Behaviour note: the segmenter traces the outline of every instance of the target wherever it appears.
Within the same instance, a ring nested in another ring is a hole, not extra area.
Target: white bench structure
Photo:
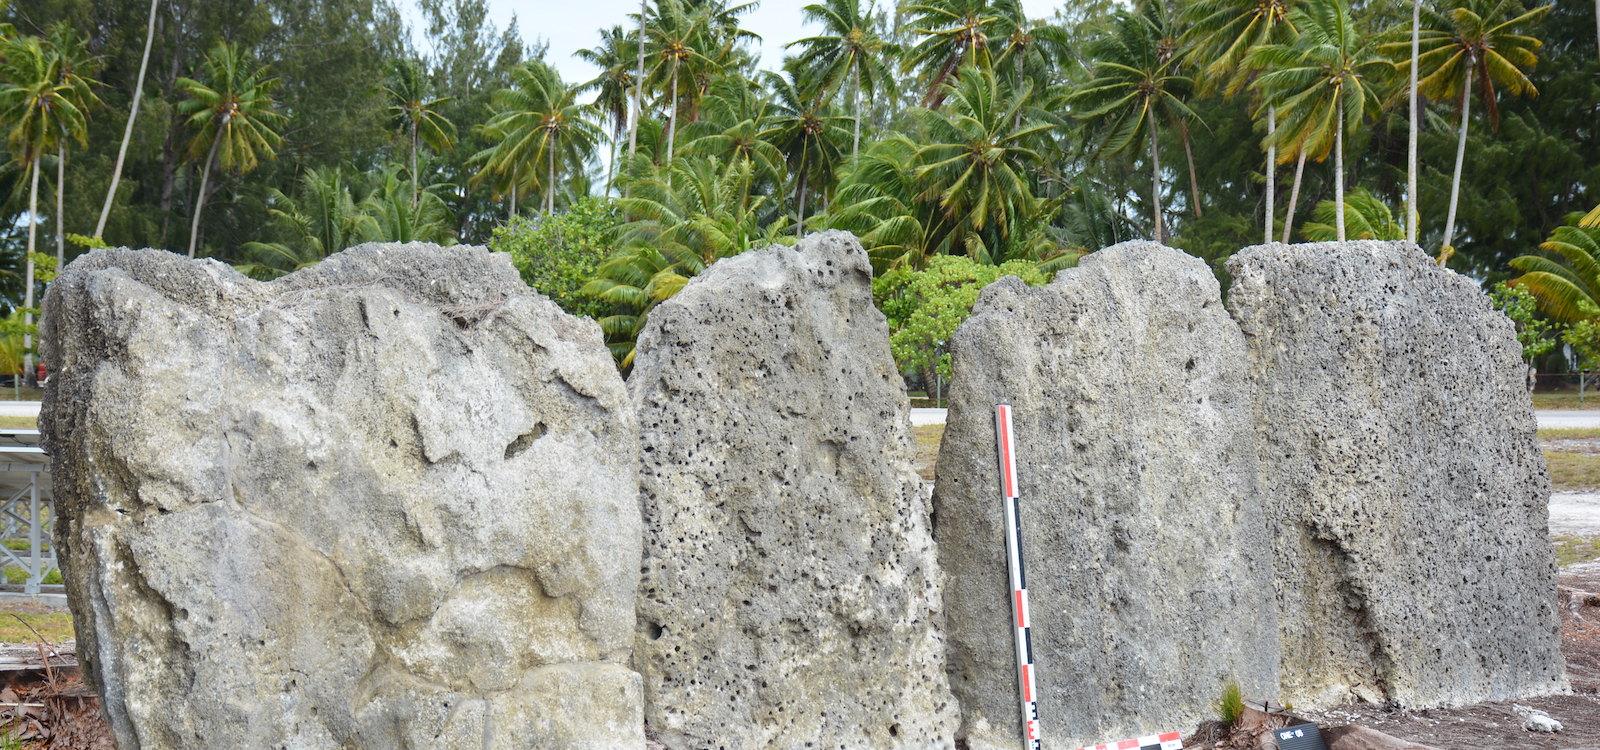
[[[16,550],[0,542],[0,564],[14,564],[29,574],[23,585],[24,594],[39,595],[46,575],[58,566],[51,526],[54,515],[49,511],[50,482],[49,477],[49,458],[40,445],[40,435],[38,429],[0,428],[0,541],[25,538],[29,544],[26,550]]]

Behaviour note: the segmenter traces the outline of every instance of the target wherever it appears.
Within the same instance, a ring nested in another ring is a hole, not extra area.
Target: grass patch
[[[1553,490],[1564,491],[1600,488],[1600,455],[1557,451],[1547,451],[1545,455],[1551,478]]]
[[[54,611],[31,611],[38,608],[25,605],[0,607],[0,642],[13,643],[34,643],[38,641],[38,636],[18,619],[23,620],[52,644],[59,644],[65,641],[74,639],[75,634],[70,613]]]
[[[1579,394],[1575,391],[1561,391],[1539,392],[1532,394],[1532,402],[1535,409],[1560,409],[1567,410],[1580,409],[1591,410],[1600,409],[1600,389],[1590,388],[1585,391],[1582,403],[1579,402]],[[1595,384],[1600,385],[1600,381]]]
[[[912,427],[914,443],[915,460],[919,474],[926,480],[932,480],[934,476],[935,466],[945,425],[922,425]]]
[[[1574,564],[1600,560],[1600,538],[1588,538],[1569,535],[1559,535],[1552,538],[1558,567],[1563,567]]]
[[[1600,428],[1542,428],[1537,431],[1538,439],[1543,440],[1577,440],[1600,439]]]
[[[37,418],[32,416],[0,416],[0,428],[15,429],[37,429]]]
[[[20,585],[26,583],[28,576],[26,570],[14,565],[6,565],[3,569],[3,574],[7,584]],[[48,584],[59,584],[63,583],[59,570],[51,569],[45,575],[41,583]]]

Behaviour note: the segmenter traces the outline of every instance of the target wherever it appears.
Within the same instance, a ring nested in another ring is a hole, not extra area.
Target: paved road
[[[40,401],[0,401],[0,416],[38,416],[40,409]]]
[[[1539,428],[1600,428],[1600,410],[1541,410],[1536,412]]]

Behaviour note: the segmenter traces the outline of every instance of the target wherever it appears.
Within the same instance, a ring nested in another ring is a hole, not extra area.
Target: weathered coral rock
[[[42,336],[53,370],[41,422],[54,463],[58,539],[82,655],[121,748],[643,747],[642,683],[628,667],[640,551],[635,422],[598,330],[526,289],[507,260],[479,249],[379,244],[353,249],[269,284],[248,280],[222,264],[153,251],[100,251],[76,260],[49,289]]]
[[[1267,538],[1256,483],[1243,338],[1221,303],[1217,282],[1203,261],[1149,242],[1129,242],[1097,252],[1041,288],[1008,277],[988,286],[953,340],[955,373],[935,492],[936,537],[946,581],[951,684],[963,707],[963,731],[973,747],[1016,747],[1019,720],[994,423],[995,404],[1013,405],[1023,538],[1042,731],[1048,749],[1190,727],[1208,715],[1228,680],[1237,681],[1249,696],[1273,695],[1278,667]]]
[[[1277,589],[1283,656],[1283,699],[1305,707],[1361,699],[1423,708],[1552,692],[1566,687],[1557,632],[1554,563],[1547,532],[1548,482],[1512,323],[1492,308],[1475,282],[1438,266],[1413,245],[1367,241],[1249,248],[1230,259],[1233,282],[1229,303],[1246,336],[1259,397],[1257,428],[1262,490],[1274,528]]]
[[[927,496],[911,464],[907,399],[890,355],[885,320],[872,304],[868,258],[855,240],[843,232],[808,236],[797,248],[772,247],[717,262],[649,316],[630,381],[641,429],[645,554],[635,658],[647,686],[646,722],[653,735],[670,747],[949,747],[953,741],[957,713],[944,676],[938,570],[929,531]]]

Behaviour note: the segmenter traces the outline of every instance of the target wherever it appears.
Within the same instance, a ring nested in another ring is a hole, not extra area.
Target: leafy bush
[[[982,288],[1004,276],[1016,276],[1031,285],[1040,285],[1048,280],[1038,263],[1017,259],[998,266],[979,264],[966,256],[932,256],[924,270],[892,269],[878,276],[873,283],[876,302],[888,320],[892,353],[902,373],[915,374],[926,382],[932,381],[935,371],[946,379],[951,377],[950,361],[946,345],[958,326],[968,318]]]
[[[1515,323],[1518,341],[1522,348],[1523,359],[1531,366],[1535,360],[1553,350],[1557,342],[1554,337],[1557,327],[1553,322],[1538,315],[1537,300],[1531,292],[1522,287],[1500,282],[1494,286],[1490,294],[1492,304]]]
[[[590,197],[578,201],[565,211],[528,217],[518,216],[494,229],[489,245],[492,251],[509,253],[524,281],[571,314],[595,318],[603,315],[607,307],[599,301],[580,292],[581,287],[594,276],[601,263],[612,253],[615,230],[619,223],[617,211],[609,200]]]

